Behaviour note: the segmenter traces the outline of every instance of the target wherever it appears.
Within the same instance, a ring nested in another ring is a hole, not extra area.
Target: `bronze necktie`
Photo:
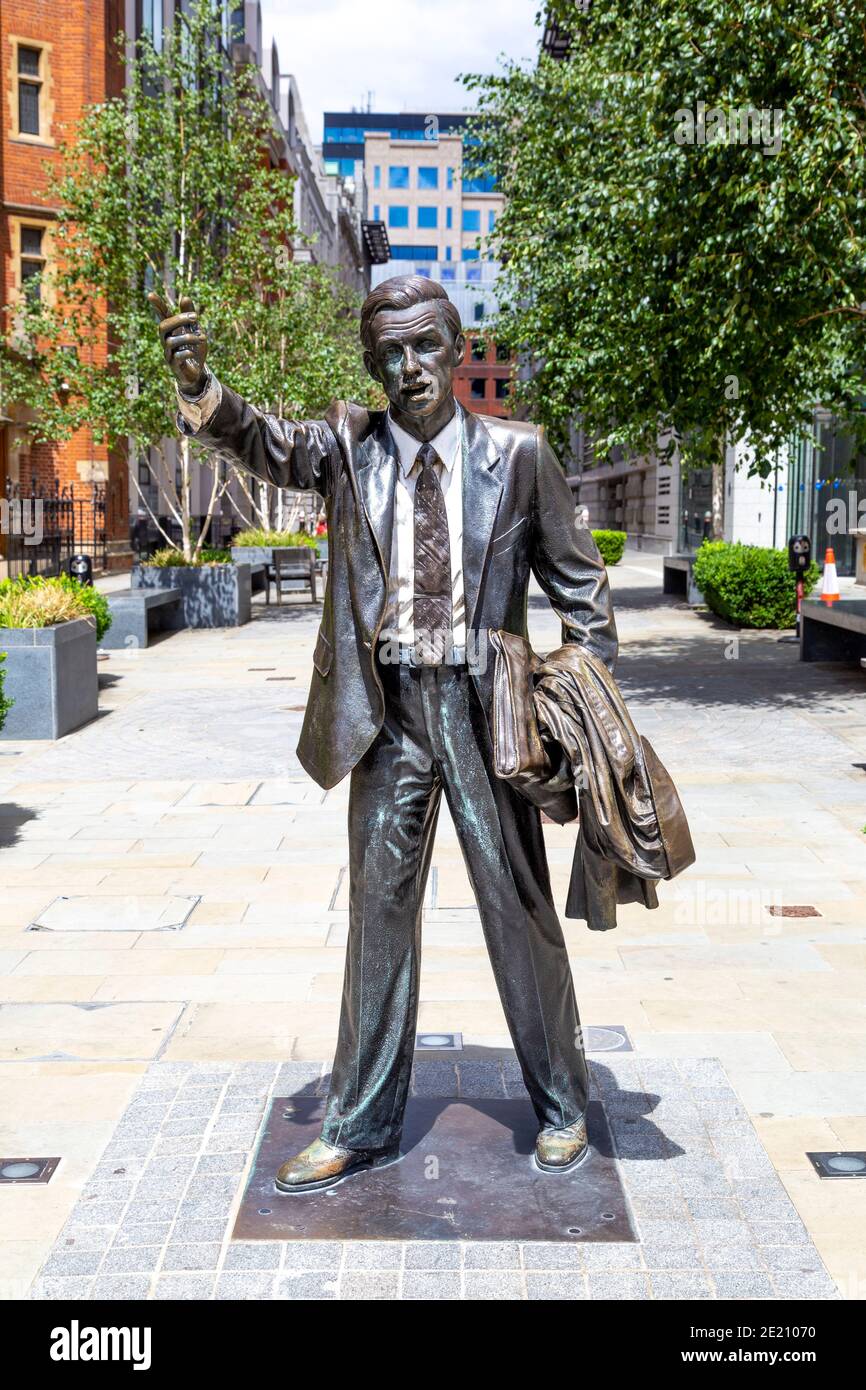
[[[444,496],[435,467],[439,457],[431,444],[423,443],[415,459],[421,468],[414,493],[414,592],[413,615],[416,657],[422,664],[435,665],[442,663],[451,645],[452,635],[452,588],[448,523]]]

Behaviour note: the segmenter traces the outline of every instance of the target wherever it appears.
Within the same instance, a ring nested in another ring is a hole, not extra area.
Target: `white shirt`
[[[411,435],[397,423],[389,409],[388,424],[398,451],[398,463],[386,612],[381,637],[410,645],[415,641],[413,618],[414,594],[414,493],[421,466],[415,461],[423,442]],[[462,565],[463,516],[462,497],[463,445],[463,415],[459,404],[453,416],[438,434],[429,441],[442,462],[435,464],[445,502],[449,536],[452,591],[452,639],[455,646],[466,646],[465,608]]]

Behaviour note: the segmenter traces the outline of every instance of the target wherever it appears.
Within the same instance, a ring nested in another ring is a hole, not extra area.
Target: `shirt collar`
[[[429,442],[436,451],[446,470],[450,473],[455,465],[460,444],[462,420],[461,406],[455,402],[455,413],[443,428]],[[413,468],[422,442],[410,434],[396,422],[389,407],[388,414],[388,425],[397,448],[400,467],[404,476],[408,477]]]

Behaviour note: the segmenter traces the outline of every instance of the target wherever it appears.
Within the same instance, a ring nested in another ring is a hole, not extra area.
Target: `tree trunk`
[[[719,447],[720,459],[712,464],[711,489],[712,530],[713,540],[724,540],[724,498],[725,476],[725,442],[724,437],[720,442]]]
[[[180,441],[181,481],[179,500],[180,504],[182,539],[182,549],[185,560],[190,561],[193,557],[193,545],[191,531],[191,487],[190,464],[190,449],[189,440],[186,436],[182,436]]]

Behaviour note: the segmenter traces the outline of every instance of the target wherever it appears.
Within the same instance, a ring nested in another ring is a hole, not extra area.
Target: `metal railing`
[[[107,525],[107,491],[105,483],[99,482],[60,487],[59,482],[40,489],[34,477],[29,485],[7,479],[3,512],[3,554],[9,576],[28,575],[55,576],[66,570],[71,555],[84,552],[92,557],[94,571],[105,568]]]

